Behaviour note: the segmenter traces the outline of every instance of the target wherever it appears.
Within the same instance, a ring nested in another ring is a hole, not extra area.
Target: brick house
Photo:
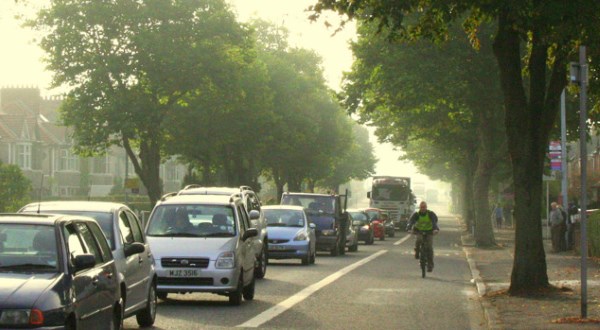
[[[41,97],[39,88],[29,87],[10,88],[0,88],[0,160],[5,163],[18,165],[26,177],[31,180],[35,197],[41,193],[44,197],[65,197],[78,196],[85,197],[106,196],[116,185],[119,189],[124,183],[126,178],[135,180],[136,176],[123,148],[113,147],[105,156],[82,158],[72,152],[73,141],[69,139],[69,131],[67,127],[57,125],[58,117],[57,111],[63,99],[57,97],[45,98]],[[164,191],[178,190],[182,184],[185,167],[174,160],[169,160],[161,166],[161,175]],[[146,194],[143,186],[138,189],[140,194]]]

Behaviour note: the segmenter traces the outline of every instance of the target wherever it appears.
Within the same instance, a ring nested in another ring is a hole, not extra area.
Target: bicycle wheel
[[[422,275],[422,278],[425,278],[426,274],[427,260],[427,250],[426,245],[423,241],[420,246],[420,253],[419,257],[420,257],[419,261]]]

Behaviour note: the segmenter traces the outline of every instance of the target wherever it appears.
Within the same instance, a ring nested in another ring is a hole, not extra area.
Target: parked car
[[[113,254],[125,308],[124,313],[125,318],[135,315],[139,325],[145,327],[153,325],[156,315],[157,300],[156,291],[156,277],[154,261],[150,247],[147,241],[140,221],[131,209],[124,204],[108,202],[86,201],[48,201],[31,203],[19,209],[19,213],[44,213],[65,214],[86,216],[95,219],[101,227]]]
[[[374,235],[375,237],[380,239],[381,240],[385,240],[385,232],[383,215],[382,215],[384,211],[380,209],[376,208],[366,208],[364,211],[367,213],[372,224],[374,229]]]
[[[269,259],[300,259],[303,265],[314,264],[316,257],[316,236],[315,232],[316,226],[312,223],[310,223],[302,207],[287,205],[283,206],[279,205],[274,205],[270,206],[263,206],[263,210],[267,224],[267,229],[269,236]]]
[[[207,292],[228,296],[230,305],[241,305],[242,297],[246,300],[253,300],[255,291],[255,262],[256,256],[252,237],[257,236],[257,230],[251,226],[250,220],[258,219],[260,215],[258,211],[252,210],[249,215],[237,193],[230,196],[218,195],[179,195],[161,198],[152,211],[146,228],[146,234],[154,255],[158,277],[157,290],[159,298],[166,299],[169,293]]]
[[[266,221],[261,209],[262,204],[258,196],[250,186],[241,186],[236,188],[224,187],[204,187],[193,184],[185,187],[176,194],[179,195],[223,195],[230,196],[238,193],[247,212],[254,210],[259,211],[259,218],[251,221],[253,227],[257,229],[258,235],[251,238],[255,245],[256,259],[257,263],[255,266],[255,277],[259,279],[263,279],[267,271],[268,249],[268,235]]]
[[[80,216],[36,214],[0,214],[0,328],[81,329],[120,329],[122,322],[122,299],[116,266],[105,236],[94,219]]]
[[[366,245],[374,244],[374,231],[372,223],[369,221],[369,217],[367,213],[362,210],[358,209],[348,209],[349,214],[352,222],[352,225],[357,233],[359,241],[364,241]]]

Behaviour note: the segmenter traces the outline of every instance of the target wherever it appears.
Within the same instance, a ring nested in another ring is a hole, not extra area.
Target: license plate
[[[270,245],[269,248],[269,250],[273,250],[275,251],[280,250],[284,250],[285,248],[285,246],[276,246]]]
[[[172,270],[168,270],[168,276],[171,277],[199,277],[199,271],[195,269],[176,269]]]

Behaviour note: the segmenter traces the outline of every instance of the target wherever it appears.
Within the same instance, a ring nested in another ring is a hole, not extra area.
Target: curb
[[[480,272],[477,268],[475,260],[472,257],[472,252],[474,244],[470,243],[467,243],[467,239],[465,235],[461,235],[461,241],[463,248],[472,276],[472,281],[475,285],[479,296],[479,300],[483,310],[484,316],[487,322],[487,328],[491,330],[496,330],[505,329],[501,326],[501,322],[496,309],[484,296],[488,290],[487,286],[481,277]]]

